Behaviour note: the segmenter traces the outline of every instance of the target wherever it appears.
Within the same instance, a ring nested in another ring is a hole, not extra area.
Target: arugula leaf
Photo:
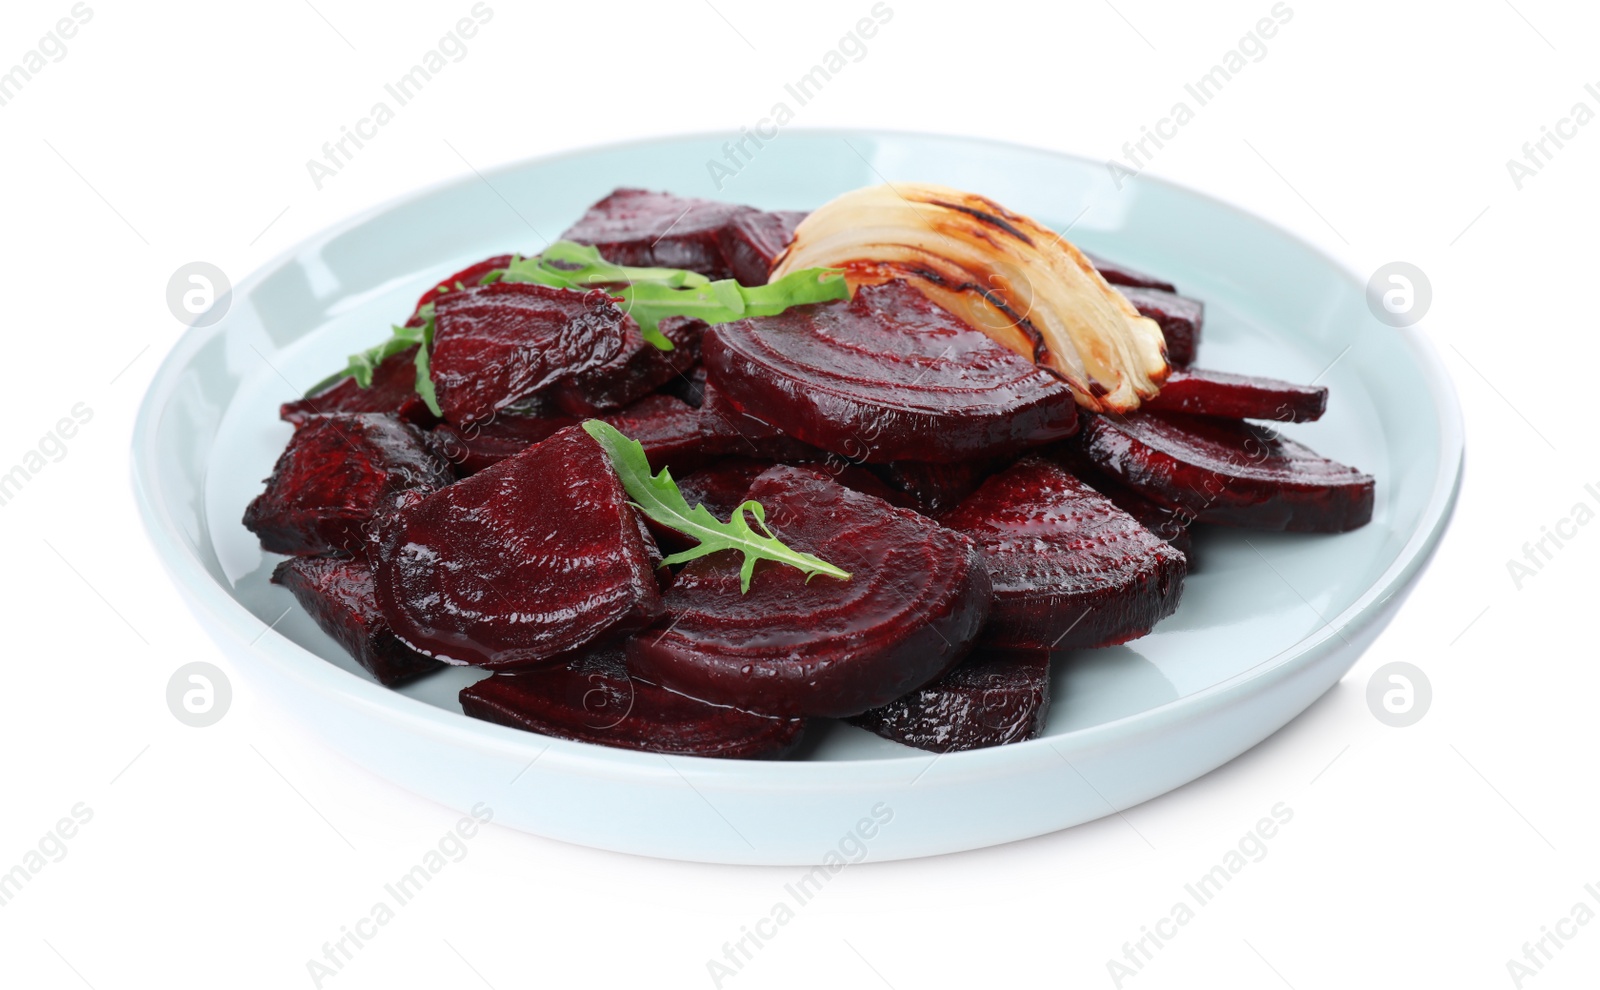
[[[671,316],[691,316],[713,325],[730,322],[749,317],[775,315],[792,306],[851,298],[850,291],[841,271],[833,269],[807,269],[794,272],[775,282],[760,286],[744,286],[731,279],[712,282],[702,286],[677,288],[654,282],[642,282],[626,285],[615,292],[628,304],[626,309],[639,325],[644,336],[660,349],[671,349],[661,345],[666,339],[659,331],[659,321]]]
[[[558,240],[536,257],[515,256],[506,268],[489,271],[477,284],[488,285],[500,281],[534,283],[582,291],[600,287],[623,299],[646,340],[661,351],[674,350],[674,344],[659,330],[660,321],[672,316],[690,316],[715,325],[749,317],[775,315],[792,306],[850,298],[850,291],[841,270],[816,268],[796,272],[768,285],[747,287],[731,279],[714,281],[698,273],[679,269],[617,265],[605,260],[596,247]],[[434,303],[428,303],[417,312],[426,321],[422,327],[393,326],[391,337],[379,345],[349,357],[345,368],[314,386],[307,394],[316,394],[346,377],[353,377],[360,388],[370,388],[375,368],[385,359],[416,345],[416,391],[435,415],[441,415],[430,374],[430,353],[434,332]]]
[[[798,568],[810,578],[819,574],[842,580],[850,580],[851,574],[812,555],[793,550],[774,537],[766,525],[764,507],[752,499],[734,509],[727,523],[720,522],[702,503],[690,507],[666,467],[653,476],[642,445],[603,421],[588,419],[582,425],[608,455],[633,504],[652,520],[698,541],[694,548],[665,557],[663,565],[683,563],[727,548],[742,552],[741,590],[747,594],[757,561],[766,559]],[[752,516],[761,533],[754,530],[745,514]]]

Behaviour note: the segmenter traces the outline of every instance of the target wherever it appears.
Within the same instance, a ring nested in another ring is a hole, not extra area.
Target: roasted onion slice
[[[1067,381],[1079,405],[1093,411],[1126,413],[1157,393],[1169,370],[1162,331],[1113,288],[1077,248],[1049,229],[986,198],[939,185],[903,183],[862,188],[836,198],[806,217],[771,272],[771,280],[810,266],[842,268],[853,288],[902,278],[988,336]]]

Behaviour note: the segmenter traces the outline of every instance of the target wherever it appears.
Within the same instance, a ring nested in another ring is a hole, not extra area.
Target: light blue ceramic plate
[[[429,190],[313,238],[240,284],[221,323],[188,331],[161,367],[141,408],[132,449],[136,495],[156,549],[197,616],[244,674],[275,693],[334,748],[391,780],[459,809],[485,801],[503,824],[586,845],[681,859],[750,863],[817,863],[874,810],[893,818],[865,844],[873,860],[960,851],[1049,832],[1133,806],[1206,773],[1268,737],[1334,684],[1391,618],[1443,532],[1455,499],[1463,448],[1459,411],[1445,372],[1419,335],[1380,324],[1366,309],[1362,282],[1307,244],[1246,213],[1185,189],[1141,178],[1115,189],[1102,165],[1043,151],[944,136],[783,132],[719,191],[707,175],[727,136],[672,138],[537,160]],[[1198,534],[1181,609],[1152,635],[1127,646],[1060,657],[1046,737],[1008,747],[936,757],[839,724],[818,732],[799,759],[778,764],[671,758],[550,739],[463,717],[455,696],[478,672],[454,668],[397,693],[376,685],[296,608],[269,630],[293,599],[266,581],[273,564],[238,520],[290,433],[275,407],[343,363],[344,355],[380,340],[426,285],[467,263],[507,250],[535,251],[611,188],[630,184],[789,210],[811,208],[846,190],[889,180],[926,180],[980,192],[1059,229],[1076,218],[1070,238],[1087,249],[1165,275],[1208,304],[1201,365],[1331,386],[1328,416],[1287,432],[1377,476],[1376,517],[1365,529],[1333,537],[1215,530]]]

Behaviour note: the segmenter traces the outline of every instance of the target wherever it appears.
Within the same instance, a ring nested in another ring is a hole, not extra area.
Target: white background
[[[1294,20],[1157,158],[1150,171],[1239,203],[1319,244],[1363,273],[1400,258],[1431,276],[1435,303],[1424,322],[1459,386],[1469,437],[1467,484],[1447,542],[1394,625],[1335,690],[1258,749],[1180,791],[1089,826],[984,852],[847,869],[732,980],[731,987],[1113,986],[1106,967],[1279,801],[1295,816],[1254,862],[1126,987],[1514,987],[1506,965],[1598,882],[1594,614],[1600,526],[1588,526],[1518,591],[1505,566],[1600,483],[1591,429],[1597,324],[1593,289],[1600,126],[1589,125],[1518,191],[1505,162],[1565,115],[1600,76],[1594,5],[1534,0],[1466,0],[1459,4],[1290,0]],[[5,565],[6,685],[0,708],[0,871],[14,865],[78,801],[95,817],[0,915],[0,984],[19,987],[310,987],[305,963],[358,919],[459,817],[370,776],[320,745],[227,665],[189,617],[149,551],[130,502],[126,449],[136,401],[181,328],[163,302],[169,275],[200,258],[237,280],[310,233],[405,191],[528,156],[656,134],[749,126],[871,7],[867,0],[516,4],[489,0],[495,17],[435,82],[320,192],[304,164],[471,9],[469,0],[123,4],[92,0],[93,20],[1,112],[0,261],[7,285],[0,465],[16,464],[76,402],[94,418],[0,513]],[[998,137],[1106,159],[1158,118],[1272,7],[1268,0],[941,4],[891,0],[894,17],[794,125],[886,127]],[[770,908],[799,869],[695,866],[596,852],[490,827],[326,987],[712,986],[705,963]],[[199,659],[233,673],[234,708],[212,729],[179,725],[163,700],[173,669]],[[1433,709],[1411,729],[1382,726],[1364,703],[1371,671],[1395,659],[1421,665],[1433,683]],[[0,68],[21,57],[71,8],[70,0],[11,0],[0,9]],[[1591,987],[1600,971],[1600,924],[1590,924],[1523,986]]]

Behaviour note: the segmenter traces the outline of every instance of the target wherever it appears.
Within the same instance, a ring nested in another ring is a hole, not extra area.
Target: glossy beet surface
[[[534,284],[503,282],[445,295],[436,303],[436,326],[431,354],[432,377],[444,418],[459,425],[481,420],[524,399],[557,380],[584,373],[615,358],[624,347],[624,315],[610,296],[597,289],[586,293]]]
[[[729,758],[775,758],[795,747],[806,723],[803,719],[769,717],[700,702],[627,675],[620,649],[610,645],[536,671],[494,675],[462,690],[460,699],[464,713],[470,716],[546,735],[602,745],[675,755]]]
[[[385,686],[398,685],[442,666],[440,662],[414,651],[396,636],[377,607],[372,572],[363,558],[297,557],[282,561],[273,571],[272,582],[288,589],[314,622]]]
[[[766,285],[771,267],[793,236],[795,230],[807,214],[802,212],[783,211],[773,212],[757,211],[733,215],[719,233],[719,246],[731,275],[743,285]]]
[[[1326,387],[1301,385],[1271,379],[1195,369],[1173,371],[1156,397],[1145,402],[1142,408],[1154,412],[1169,412],[1237,419],[1255,419],[1282,422],[1307,422],[1319,419],[1326,410],[1328,391]]]
[[[593,642],[604,633],[622,633],[651,621],[661,610],[661,602],[638,520],[606,455],[580,428],[573,427],[443,490],[402,507],[380,535],[376,578],[379,604],[397,633],[415,648],[444,660],[510,670],[542,662]]]
[[[1166,343],[1169,363],[1176,367],[1185,367],[1194,361],[1200,341],[1204,318],[1204,304],[1198,300],[1155,289],[1119,287],[1119,291],[1145,316],[1154,320],[1161,327]]]
[[[591,416],[620,409],[644,397],[661,386],[681,377],[699,362],[701,339],[706,328],[704,321],[679,317],[671,317],[661,321],[659,329],[674,346],[664,351],[646,340],[633,319],[625,320],[623,346],[612,359],[587,370],[557,380],[541,395],[565,413],[575,416]]]
[[[950,752],[990,747],[1035,738],[1042,734],[1050,703],[1050,652],[1045,650],[1007,652],[989,651],[981,647],[971,657],[943,677],[892,702],[850,718],[848,722],[897,742],[933,752]]]
[[[738,215],[758,212],[749,207],[622,187],[592,206],[576,223],[561,235],[562,239],[595,246],[608,261],[628,266],[657,266],[692,270],[714,279],[734,277],[722,252],[720,237],[725,224]]]
[[[267,551],[290,554],[313,554],[360,549],[365,543],[364,527],[382,501],[405,489],[435,490],[453,480],[444,463],[428,448],[419,430],[391,416],[368,413],[317,415],[302,422],[275,465],[264,491],[247,506],[243,521]]]
[[[1146,412],[1121,418],[1086,415],[1081,445],[1097,467],[1152,500],[1182,511],[1198,521],[1264,529],[1315,532],[1343,532],[1363,525],[1371,520],[1375,494],[1373,476],[1330,460],[1266,427],[1246,422]]]
[[[1086,252],[1086,256],[1091,261],[1108,283],[1121,287],[1143,287],[1172,293],[1176,291],[1174,284],[1126,265]]]
[[[826,455],[786,436],[766,424],[733,411],[707,391],[708,398],[697,408],[667,394],[652,395],[616,413],[601,417],[626,435],[640,442],[655,469],[669,466],[678,477],[723,456],[738,456],[769,460],[791,459],[812,460]]]
[[[782,314],[713,327],[703,347],[709,385],[722,392],[735,407],[813,445],[851,459],[877,463],[901,459],[956,461],[1015,453],[1027,447],[1071,434],[1076,426],[1076,406],[1066,385],[967,325],[901,281],[860,288],[852,300],[795,308]]]
[[[342,378],[333,384],[305,398],[280,405],[280,418],[298,424],[315,415],[339,413],[386,413],[423,426],[431,425],[436,419],[416,393],[415,348],[411,348],[382,360],[374,370],[372,382],[368,388],[361,388],[352,377]]]
[[[917,514],[843,487],[816,470],[777,466],[757,478],[748,495],[763,504],[772,533],[793,548],[812,553],[852,573],[848,581],[815,576],[808,584],[800,570],[764,562],[758,565],[748,594],[740,594],[740,555],[724,551],[686,564],[666,594],[667,615],[629,641],[629,668],[646,679],[708,701],[771,714],[849,716],[886,703],[938,677],[962,659],[987,618],[991,588],[980,554],[969,540]]]
[[[492,257],[476,263],[443,279],[423,293],[417,302],[415,309],[419,310],[428,303],[435,303],[445,294],[475,287],[481,284],[484,277],[496,270],[508,267],[514,256],[506,254]]]
[[[1071,441],[1048,448],[1044,455],[1064,468],[1107,498],[1151,532],[1187,556],[1192,544],[1189,528],[1194,519],[1187,513],[1151,500],[1120,481],[1099,470],[1076,444]]]
[[[1143,635],[1178,606],[1187,565],[1185,557],[1091,487],[1057,465],[1040,458],[1027,458],[985,482],[971,498],[940,519],[944,525],[969,535],[982,549],[994,588],[994,605],[983,637],[986,645],[1014,648],[1074,649],[1114,645]]]

